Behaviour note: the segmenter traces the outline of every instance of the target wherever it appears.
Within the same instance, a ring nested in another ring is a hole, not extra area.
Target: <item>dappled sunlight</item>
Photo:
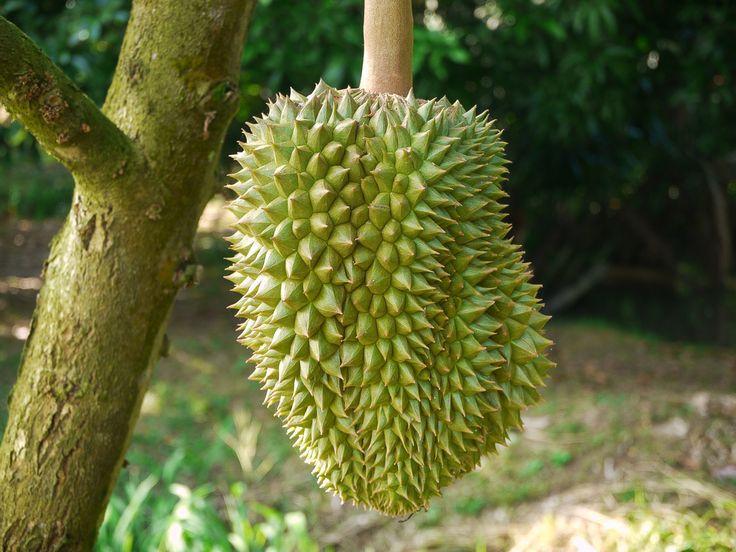
[[[63,2],[5,2],[0,9],[0,438],[0,549],[63,549],[132,552],[736,552],[736,124],[736,3],[525,0],[331,0],[280,2],[269,0],[160,0],[67,0]]]
[[[275,418],[262,404],[257,384],[248,381],[247,352],[235,342],[232,313],[217,306],[231,300],[221,279],[222,263],[201,253],[204,263],[203,283],[176,304],[169,332],[169,355],[157,365],[153,383],[142,402],[141,417],[121,485],[137,484],[145,505],[165,504],[179,521],[170,525],[166,536],[172,543],[184,537],[188,522],[211,514],[236,516],[244,496],[270,504],[282,502],[306,515],[314,539],[325,546],[348,542],[384,551],[437,550],[507,550],[541,552],[548,550],[658,552],[688,542],[716,543],[733,529],[734,427],[736,395],[732,394],[736,356],[732,349],[699,347],[670,343],[593,322],[553,323],[551,331],[557,344],[553,354],[560,365],[548,383],[544,402],[526,412],[523,432],[511,432],[508,445],[482,460],[478,469],[449,487],[429,509],[402,523],[343,504],[320,491]],[[20,348],[30,329],[30,314],[41,280],[28,266],[21,275],[5,274],[0,277],[0,300],[9,306],[0,310],[0,343],[0,357],[7,382],[14,376]],[[219,200],[206,209],[211,218],[198,238],[199,251],[215,248],[223,252],[224,204]],[[169,495],[162,484],[137,478],[179,451],[167,470],[181,474]],[[207,489],[199,489],[194,482],[212,482]]]
[[[521,504],[515,507],[490,507],[476,516],[464,517],[451,512],[443,512],[436,526],[430,526],[421,514],[399,528],[385,527],[374,534],[370,542],[378,550],[507,550],[515,552],[547,552],[551,550],[637,552],[680,551],[695,543],[694,550],[730,549],[736,505],[732,495],[713,485],[705,484],[663,464],[644,464],[631,468],[625,482],[581,484],[551,495],[540,501]]]
[[[221,195],[215,195],[207,204],[199,221],[198,232],[206,234],[207,233],[221,234],[229,232],[233,224],[236,220],[234,215],[227,209],[225,198]]]
[[[206,358],[203,355],[193,354],[177,348],[171,351],[171,359],[204,375],[213,375],[219,368],[210,360]]]
[[[30,314],[24,306],[32,306],[32,301],[42,284],[41,279],[36,277],[21,277],[8,276],[0,278],[0,337],[8,337],[23,342],[30,336]]]
[[[237,457],[245,479],[250,482],[260,480],[270,472],[276,462],[272,455],[268,455],[256,461],[256,456],[258,452],[258,441],[261,434],[262,424],[255,420],[251,413],[241,406],[237,406],[232,413],[233,431],[225,430],[221,431],[220,435],[222,439],[233,451]]]
[[[629,476],[643,482],[634,485],[593,486],[574,489],[564,495],[550,497],[542,503],[538,512],[531,514],[528,522],[509,532],[514,543],[511,552],[540,552],[557,549],[587,551],[610,550],[638,552],[675,552],[691,547],[695,536],[699,549],[707,550],[730,547],[733,542],[727,532],[719,533],[717,527],[736,529],[731,522],[736,514],[736,506],[731,495],[673,470],[664,465],[653,465]],[[705,506],[708,513],[704,516],[699,516],[693,512]]]
[[[42,279],[39,277],[18,277],[10,275],[2,278],[0,278],[0,294],[13,294],[25,291],[36,291],[40,290],[42,283]]]
[[[161,410],[161,402],[160,395],[155,390],[151,389],[145,393],[141,406],[140,415],[143,416],[155,416],[160,414]]]
[[[732,437],[719,428],[727,422],[733,395],[714,392],[703,376],[703,384],[693,383],[692,372],[718,371],[734,353],[643,341],[636,336],[608,328],[577,324],[554,325],[557,357],[576,358],[578,366],[598,365],[601,350],[611,351],[603,362],[609,377],[603,383],[586,371],[566,371],[550,380],[545,402],[527,411],[524,432],[510,434],[509,444],[483,460],[477,470],[450,486],[428,509],[402,523],[341,503],[319,491],[306,468],[291,448],[276,419],[261,404],[255,384],[245,381],[249,372],[235,343],[221,349],[208,344],[208,333],[195,332],[187,320],[172,331],[172,353],[158,374],[167,389],[157,421],[150,417],[146,426],[176,427],[188,418],[217,429],[206,438],[220,440],[227,448],[213,474],[223,470],[249,483],[254,497],[282,497],[306,512],[318,541],[324,546],[350,542],[357,548],[391,551],[436,550],[506,550],[544,552],[549,550],[655,552],[687,542],[717,543],[725,539],[736,513],[729,479],[717,479],[707,464],[687,460],[698,449],[701,458],[722,458],[715,471],[736,461],[710,452],[730,445]],[[682,377],[663,387],[637,381],[635,367],[655,365],[666,349],[666,370]],[[203,436],[196,431],[184,441],[199,449]],[[583,333],[589,338],[584,342],[578,337]]]

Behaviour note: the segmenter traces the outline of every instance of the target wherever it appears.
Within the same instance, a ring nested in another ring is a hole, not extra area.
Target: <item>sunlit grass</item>
[[[305,514],[298,511],[281,511],[251,499],[247,482],[255,480],[263,474],[263,463],[253,464],[259,429],[252,424],[248,429],[232,434],[223,429],[230,446],[239,452],[238,458],[247,456],[248,462],[240,461],[244,479],[227,485],[208,483],[192,486],[185,473],[199,471],[200,466],[186,466],[193,458],[192,453],[178,447],[162,464],[150,464],[139,474],[125,473],[107,509],[96,546],[98,551],[144,552],[162,550],[174,552],[235,550],[241,552],[278,551],[313,552],[319,549],[309,533]]]
[[[596,549],[600,552],[734,550],[734,483],[715,479],[707,465],[684,466],[691,440],[720,431],[717,446],[729,447],[728,418],[704,415],[698,402],[704,396],[735,393],[728,369],[735,361],[732,351],[669,343],[589,321],[553,323],[550,329],[558,343],[555,354],[560,365],[553,373],[543,403],[525,413],[525,432],[513,434],[510,443],[476,470],[445,490],[444,496],[404,523],[345,505],[319,490],[306,465],[297,457],[279,423],[261,403],[264,396],[248,378],[247,351],[235,342],[234,320],[224,308],[231,300],[223,280],[225,244],[217,236],[199,240],[197,258],[205,266],[202,285],[185,291],[177,301],[170,330],[170,354],[159,363],[101,533],[97,550],[273,550],[317,550],[331,545],[341,550],[531,551]],[[16,280],[0,297],[14,299],[0,321],[8,330],[0,336],[0,429],[7,396],[19,361],[23,340],[10,334],[13,327],[28,327],[31,303],[14,301],[35,291]],[[685,438],[672,434],[673,430],[686,432]]]

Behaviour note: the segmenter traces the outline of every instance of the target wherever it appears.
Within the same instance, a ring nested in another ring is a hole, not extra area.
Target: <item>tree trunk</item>
[[[76,184],[73,205],[63,229],[54,240],[9,409],[9,419],[0,450],[0,550],[90,550],[130,440],[141,402],[160,351],[163,332],[176,292],[186,282],[191,255],[191,244],[201,210],[212,192],[220,147],[238,104],[237,86],[241,50],[255,0],[136,0],[133,7],[119,62],[103,113],[94,113],[85,97],[13,26],[0,19],[0,49],[13,47],[0,55],[0,101],[39,138],[40,143],[72,170]],[[49,116],[49,105],[59,107],[59,117]]]

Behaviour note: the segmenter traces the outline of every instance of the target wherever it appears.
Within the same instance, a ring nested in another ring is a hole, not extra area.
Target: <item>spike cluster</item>
[[[345,499],[397,516],[423,509],[441,488],[478,465],[481,457],[506,441],[509,428],[521,428],[520,411],[539,399],[538,389],[552,364],[542,353],[552,343],[540,334],[546,321],[520,250],[507,236],[511,226],[504,221],[501,186],[507,172],[500,133],[487,116],[446,101],[370,94],[358,89],[336,90],[322,83],[309,95],[279,96],[263,117],[250,124],[241,153],[234,156],[242,167],[232,187],[238,196],[230,206],[238,220],[231,241],[235,253],[229,277],[242,297],[234,306],[242,319],[240,341],[252,350],[253,379],[261,383],[267,399],[322,486]]]

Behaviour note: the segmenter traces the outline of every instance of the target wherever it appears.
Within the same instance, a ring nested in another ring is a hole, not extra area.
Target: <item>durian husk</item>
[[[389,94],[372,94],[359,89],[336,90],[321,82],[310,95],[278,96],[264,115],[248,125],[241,151],[234,156],[241,167],[231,187],[237,195],[229,207],[238,219],[231,240],[234,253],[229,277],[241,297],[234,306],[242,322],[239,341],[252,350],[253,379],[261,384],[267,405],[273,409],[321,486],[346,500],[398,517],[423,509],[441,489],[479,464],[481,457],[507,441],[511,429],[521,429],[520,411],[540,399],[539,390],[552,363],[543,354],[551,344],[542,331],[548,317],[540,313],[538,290],[505,221],[502,186],[508,173],[501,133],[487,115],[443,99],[426,101]]]

